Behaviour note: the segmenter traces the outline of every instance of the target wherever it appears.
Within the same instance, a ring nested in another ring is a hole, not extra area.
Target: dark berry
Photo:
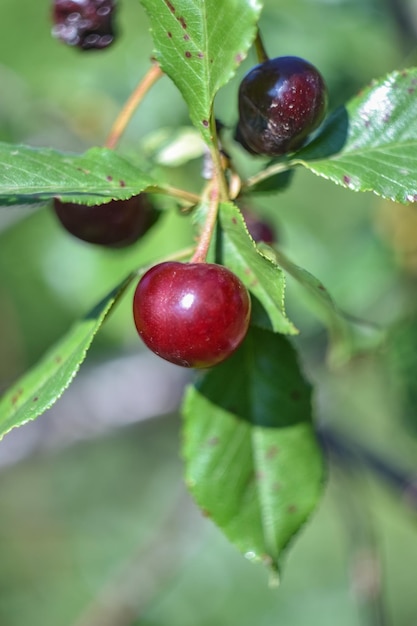
[[[327,105],[327,89],[323,78],[315,67],[301,58],[288,56],[268,60],[256,66],[245,76],[240,85],[238,98],[239,110],[239,119],[234,138],[250,153],[267,156],[278,156],[298,149],[305,141],[308,135],[319,126],[325,116]]]
[[[112,44],[115,36],[114,25],[115,0],[54,0],[53,7],[53,22],[52,35],[69,45],[78,47],[84,50],[105,48]]]
[[[113,200],[106,204],[90,206],[72,203],[65,203],[55,198],[53,206],[56,215],[63,226],[69,233],[82,240],[91,243],[111,247],[124,247],[132,244],[145,234],[156,221],[159,214],[149,199],[147,194],[143,193],[126,200]]]
[[[251,305],[249,294],[242,282],[228,269],[217,264],[165,262],[151,268],[141,279],[134,294],[133,307],[134,319],[139,335],[147,346],[160,357],[181,366],[202,368],[214,366],[224,360],[234,352],[244,339],[249,325]]]
[[[272,225],[262,217],[247,209],[242,209],[242,213],[249,233],[255,242],[263,242],[271,245],[277,242],[276,232]]]

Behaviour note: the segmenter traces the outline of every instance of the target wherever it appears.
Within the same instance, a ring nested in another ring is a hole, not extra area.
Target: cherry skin
[[[107,47],[113,43],[115,36],[113,20],[116,5],[115,0],[54,0],[52,18],[53,22],[52,35],[68,45],[77,47],[83,50],[102,49]]]
[[[184,367],[206,368],[220,363],[232,354],[242,342],[246,334],[250,319],[251,303],[249,294],[242,282],[229,270],[221,265],[204,263],[164,262],[153,267],[141,278],[135,292],[133,302],[133,311],[136,328],[144,343],[155,353],[166,360]]]
[[[159,213],[154,207],[146,194],[142,193],[127,200],[113,200],[105,204],[90,206],[72,203],[64,203],[57,199],[54,200],[53,208],[56,215],[61,224],[69,233],[78,238],[89,243],[110,247],[126,247],[136,242],[140,237],[144,235],[157,220]]]
[[[256,242],[262,242],[271,245],[277,243],[277,236],[274,227],[262,217],[262,218],[252,211],[245,208],[241,210],[247,229],[252,238]]]
[[[305,141],[310,133],[318,127],[324,118],[327,107],[327,90],[323,77],[313,65],[299,57],[288,56],[270,59],[256,66],[244,77],[240,85],[238,98],[239,110],[239,119],[234,138],[250,153],[267,156],[279,156],[298,149]]]

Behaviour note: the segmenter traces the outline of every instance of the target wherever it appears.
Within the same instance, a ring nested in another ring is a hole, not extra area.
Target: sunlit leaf
[[[331,116],[317,139],[296,155],[296,163],[300,163],[317,174],[355,191],[373,191],[379,195],[402,203],[417,202],[417,124],[416,107],[417,85],[417,67],[400,72],[396,71],[384,78],[375,82]]]
[[[150,177],[113,151],[103,148],[92,148],[82,155],[68,154],[46,148],[33,148],[26,146],[0,143],[0,204],[7,205],[30,203],[35,203],[58,196],[67,201],[83,203],[88,205],[105,203],[112,199],[127,199],[134,195],[155,184]]]
[[[254,322],[272,329],[277,332],[295,334],[297,330],[286,316],[284,306],[285,284],[285,278],[282,270],[274,260],[262,254],[250,236],[239,209],[231,203],[223,203],[220,207],[220,222],[222,227],[221,244],[222,260],[242,281],[256,299],[253,313],[258,314],[257,303],[260,303],[268,318],[263,321],[257,316]]]
[[[132,274],[112,291],[80,321],[76,322],[66,335],[50,350],[44,356],[41,361],[19,380],[0,399],[0,439],[13,428],[35,419],[53,405],[72,381],[85,357],[95,335],[110,312],[123,294],[136,274]]]
[[[214,98],[218,90],[231,79],[240,62],[244,59],[256,33],[256,25],[263,4],[258,0],[140,0],[149,14],[155,49],[154,54],[164,72],[172,79],[182,94],[188,106],[191,119],[203,135],[206,141],[210,142],[209,122]]]

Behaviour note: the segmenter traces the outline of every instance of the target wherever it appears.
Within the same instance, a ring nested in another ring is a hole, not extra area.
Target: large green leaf
[[[209,123],[214,97],[220,87],[230,80],[239,64],[246,55],[255,35],[262,4],[259,0],[140,0],[150,16],[152,34],[155,48],[154,54],[164,72],[173,80],[187,103],[192,122],[201,132],[206,141],[210,143],[210,134]]]
[[[221,259],[243,282],[255,298],[254,303],[254,323],[271,328],[277,332],[293,334],[298,332],[286,316],[284,306],[285,278],[282,270],[273,259],[262,254],[249,234],[242,216],[238,208],[231,203],[221,203],[220,208],[220,221],[222,229],[220,243],[216,246],[221,249]],[[261,314],[261,310],[266,316]]]
[[[78,202],[90,205],[103,203],[113,199],[128,199],[154,184],[151,178],[113,151],[103,148],[92,148],[82,155],[69,154],[46,148],[33,148],[26,146],[0,143],[0,204],[11,204],[34,203],[57,196],[67,201]]]
[[[113,290],[81,320],[77,322],[61,340],[46,354],[38,364],[19,380],[0,399],[0,439],[13,428],[21,425],[36,418],[53,405],[72,381],[85,357],[95,335],[110,312],[134,277],[134,272]]]
[[[399,72],[397,71],[374,83],[349,102],[346,107],[339,108],[329,119],[319,136],[308,146],[296,155],[296,163],[300,163],[315,173],[355,191],[373,191],[379,195],[402,203],[417,202],[417,122],[416,107],[417,85],[417,67]]]
[[[292,537],[304,523],[316,505],[321,493],[323,484],[323,469],[322,456],[316,440],[311,417],[311,389],[300,372],[294,349],[285,337],[253,326],[243,344],[232,357],[206,374],[197,385],[188,389],[183,408],[185,423],[183,451],[186,463],[186,477],[187,483],[198,504],[250,560],[260,560],[277,570],[283,551]]]

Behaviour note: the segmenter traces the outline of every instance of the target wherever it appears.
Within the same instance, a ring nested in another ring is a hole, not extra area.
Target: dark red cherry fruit
[[[149,230],[158,218],[159,214],[149,199],[147,194],[143,193],[126,200],[113,200],[105,204],[90,206],[72,203],[64,203],[57,199],[54,200],[53,208],[58,219],[64,228],[72,235],[86,242],[111,247],[125,247],[134,243]]]
[[[256,66],[245,76],[240,85],[238,98],[239,110],[239,119],[234,138],[250,153],[267,156],[278,156],[298,149],[305,141],[308,135],[319,126],[325,116],[327,105],[327,90],[323,77],[313,65],[298,57],[288,56],[270,59]]]
[[[277,242],[277,238],[275,230],[271,223],[270,223],[249,209],[242,209],[242,215],[245,221],[247,229],[252,238],[256,242],[262,242],[271,245]]]
[[[136,328],[143,341],[154,353],[171,362],[181,366],[201,368],[210,367],[219,363],[231,355],[243,341],[249,325],[251,305],[249,294],[242,282],[228,269],[217,264],[195,263],[164,262],[153,267],[142,277],[135,291],[133,303],[133,311]]]
[[[52,35],[67,44],[84,50],[93,49],[103,49],[113,43],[115,37],[114,24],[115,0],[53,0],[53,22]]]

